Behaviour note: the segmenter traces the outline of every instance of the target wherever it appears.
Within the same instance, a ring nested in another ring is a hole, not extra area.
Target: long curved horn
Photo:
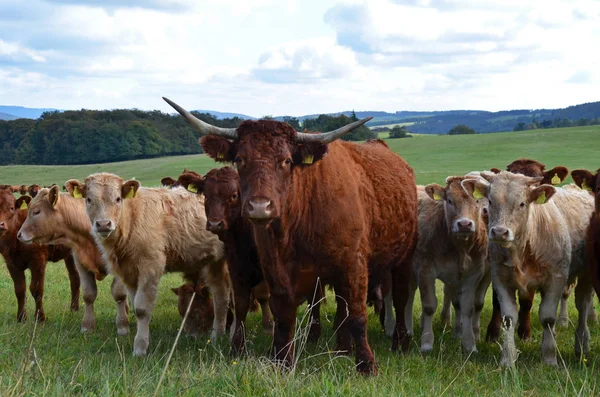
[[[230,139],[234,140],[238,138],[237,133],[235,128],[223,128],[214,126],[199,119],[183,108],[167,98],[163,96],[163,100],[164,100],[186,119],[190,124],[204,135],[212,135],[221,136]]]
[[[348,133],[361,126],[372,119],[374,117],[368,117],[361,120],[357,121],[335,130],[326,133],[318,134],[310,134],[306,133],[298,132],[296,136],[296,142],[320,142],[326,144],[331,142],[339,138]]]

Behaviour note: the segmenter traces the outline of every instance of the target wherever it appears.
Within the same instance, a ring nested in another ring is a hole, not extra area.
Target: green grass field
[[[336,345],[332,328],[336,300],[329,294],[325,308],[322,312],[323,334],[318,345],[297,345],[298,364],[294,372],[281,372],[265,358],[271,339],[261,330],[259,313],[251,313],[248,326],[249,356],[238,359],[230,358],[228,340],[208,341],[208,334],[195,339],[181,335],[159,391],[159,395],[222,395],[227,396],[250,395],[294,396],[301,395],[479,395],[521,395],[536,396],[559,395],[598,395],[600,391],[600,325],[591,325],[591,358],[585,363],[578,362],[573,355],[575,310],[572,297],[570,303],[571,324],[566,328],[557,328],[557,339],[561,356],[559,369],[544,367],[540,358],[541,327],[537,317],[538,296],[532,314],[533,334],[530,342],[516,342],[520,353],[516,372],[498,368],[500,348],[497,344],[478,343],[479,352],[468,359],[460,353],[460,344],[435,316],[436,341],[434,351],[425,358],[419,354],[419,325],[420,302],[418,296],[414,311],[416,337],[412,341],[409,355],[388,352],[391,342],[381,330],[378,320],[369,308],[369,339],[380,366],[380,376],[365,379],[353,370],[354,357],[337,357],[329,353]],[[96,305],[97,331],[84,336],[79,331],[82,312],[72,313],[68,311],[69,289],[64,264],[52,264],[48,266],[44,301],[48,322],[42,325],[16,322],[16,301],[11,280],[5,267],[0,267],[0,396],[41,395],[108,395],[146,396],[154,393],[180,324],[175,295],[168,290],[181,282],[179,275],[171,274],[163,278],[151,325],[151,344],[148,358],[136,359],[131,356],[136,320],[131,316],[130,336],[117,337],[114,323],[115,307],[110,296],[109,280],[100,283]],[[597,169],[600,165],[597,154],[600,126],[565,129],[467,136],[416,136],[411,139],[388,140],[390,147],[404,157],[415,169],[418,183],[443,182],[446,176],[497,167],[502,168],[518,157],[536,158],[549,166],[564,165],[570,168]],[[146,186],[157,186],[161,178],[168,175],[176,177],[185,167],[204,173],[216,164],[205,156],[176,157],[77,167],[13,166],[0,168],[0,184],[62,183],[71,178],[81,178],[98,171],[114,172],[125,178],[135,177]],[[491,290],[482,317],[483,334],[491,313]],[[298,326],[298,335],[305,335],[305,323]],[[33,314],[32,298],[28,297],[28,313]],[[302,305],[297,318],[303,318],[306,306]]]

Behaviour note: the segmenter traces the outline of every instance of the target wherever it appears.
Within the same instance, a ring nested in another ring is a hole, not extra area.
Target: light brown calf
[[[78,200],[67,194],[60,194],[58,186],[54,185],[51,189],[45,188],[37,191],[36,196],[31,202],[29,213],[18,234],[20,241],[44,244],[63,244],[71,248],[79,276],[81,280],[85,309],[81,328],[82,332],[87,332],[95,329],[94,303],[97,296],[96,280],[103,280],[108,273],[109,269],[91,233],[91,225],[85,211],[85,205],[82,200]],[[127,293],[121,281],[116,276],[112,284],[111,291],[117,306],[116,324],[118,335],[126,335],[129,329]]]
[[[181,188],[172,189],[160,188],[152,189],[140,187],[140,183],[135,180],[124,181],[116,175],[105,173],[89,175],[82,183],[74,179],[67,182],[67,188],[73,196],[83,198],[86,203],[86,211],[92,223],[92,230],[97,242],[111,266],[111,272],[120,277],[125,284],[132,300],[137,321],[137,332],[134,343],[134,356],[146,356],[149,343],[149,325],[158,290],[159,279],[166,272],[182,272],[186,275],[200,274],[200,278],[208,285],[213,297],[215,318],[211,337],[224,334],[230,294],[230,283],[223,246],[216,236],[206,230],[206,220],[203,201]]]
[[[503,171],[495,175],[481,173],[485,181],[464,180],[461,185],[474,197],[486,196],[489,200],[489,255],[494,288],[498,295],[502,314],[507,330],[503,345],[501,365],[514,365],[516,358],[516,350],[514,342],[514,327],[517,320],[516,292],[527,297],[534,290],[541,290],[542,298],[539,313],[540,321],[543,326],[542,359],[546,364],[557,365],[554,331],[558,304],[566,284],[579,277],[575,293],[580,322],[575,333],[575,352],[578,356],[589,352],[589,331],[587,327],[587,314],[590,308],[592,292],[590,281],[583,263],[583,241],[587,224],[586,220],[594,205],[588,193],[572,187],[558,189],[550,185],[539,185],[542,178],[532,178]],[[580,234],[582,239],[580,244],[575,243]]]
[[[456,312],[455,329],[455,336],[460,337],[463,349],[467,352],[477,351],[476,342],[480,333],[480,316],[483,306],[487,289],[490,283],[489,266],[487,260],[487,232],[482,213],[488,202],[484,197],[476,199],[466,194],[461,184],[465,177],[448,177],[444,187],[437,184],[430,184],[425,187],[425,192],[428,197],[419,196],[419,239],[413,259],[413,266],[417,277],[422,303],[421,323],[422,327],[421,352],[426,353],[432,350],[434,341],[432,320],[437,304],[435,280],[440,278],[445,284],[445,295],[449,293]]]

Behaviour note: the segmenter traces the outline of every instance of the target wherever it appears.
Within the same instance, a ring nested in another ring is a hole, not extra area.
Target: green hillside
[[[404,157],[415,170],[418,183],[441,182],[447,175],[456,175],[470,171],[488,169],[492,167],[503,168],[516,158],[525,157],[537,159],[549,166],[564,165],[571,169],[582,168],[597,169],[600,165],[597,155],[600,136],[600,126],[581,127],[488,134],[453,136],[437,136],[417,135],[409,139],[387,139],[390,148]],[[115,173],[127,179],[135,177],[146,186],[158,185],[162,177],[167,176],[177,177],[184,167],[202,173],[219,165],[205,155],[189,155],[185,156],[168,157],[104,164],[71,166],[5,166],[0,168],[0,183],[9,184],[29,184],[34,183],[47,184],[56,183],[61,185],[67,180],[73,178],[81,179],[92,173],[103,171]]]

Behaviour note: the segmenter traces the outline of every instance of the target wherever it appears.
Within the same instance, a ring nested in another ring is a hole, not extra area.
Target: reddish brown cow
[[[232,351],[237,354],[245,350],[245,337],[244,333],[246,317],[251,299],[251,291],[258,298],[262,308],[263,316],[262,320],[265,331],[272,333],[273,327],[270,314],[269,303],[269,290],[264,278],[256,245],[254,241],[251,223],[241,215],[241,191],[238,173],[231,167],[210,170],[204,178],[187,170],[177,179],[177,184],[197,194],[205,194],[205,208],[207,219],[207,229],[218,235],[220,240],[224,242],[227,255],[227,259],[234,292],[235,312],[236,322],[232,339]],[[320,301],[323,295],[322,289],[318,287],[316,296],[308,301],[312,303],[311,322],[308,339],[313,342],[319,339],[321,333],[320,318]]]
[[[29,195],[33,198],[35,198],[39,192],[40,189],[42,188],[41,185],[37,184],[33,184],[29,186],[27,190]]]
[[[586,238],[587,261],[592,278],[592,283],[598,297],[600,297],[600,169],[594,174],[586,170],[574,170],[571,174],[576,184],[581,188],[588,191],[595,196],[595,208],[591,216]]]
[[[25,185],[12,185],[11,187],[10,185],[10,190],[14,193],[18,193],[21,195],[26,195],[27,193],[27,186]]]
[[[18,200],[14,197],[11,187],[6,185],[0,185],[0,252],[4,258],[13,282],[18,305],[17,320],[22,322],[27,317],[25,309],[26,287],[25,269],[30,269],[31,275],[30,292],[36,303],[35,318],[39,321],[45,321],[46,317],[43,307],[44,281],[45,271],[47,261],[57,262],[64,259],[70,280],[71,292],[71,302],[70,307],[72,311],[77,311],[79,307],[79,298],[80,280],[70,251],[67,247],[60,245],[51,246],[22,244],[17,238],[17,233],[28,215],[27,205],[32,199],[28,196],[21,196]]]
[[[251,221],[263,272],[271,290],[271,306],[275,319],[273,351],[277,360],[288,366],[294,362],[293,335],[298,304],[312,296],[316,280],[335,286],[337,304],[348,309],[338,311],[336,317],[338,348],[351,351],[351,335],[355,342],[357,370],[364,373],[377,373],[377,365],[367,339],[367,292],[370,286],[380,285],[387,271],[392,270],[394,304],[396,311],[396,326],[392,347],[395,351],[401,343],[404,351],[408,350],[409,340],[403,314],[408,297],[412,254],[416,243],[417,225],[417,207],[416,186],[413,169],[381,141],[369,142],[361,145],[337,139],[367,122],[368,118],[325,134],[298,133],[287,124],[270,120],[245,121],[236,129],[217,128],[203,122],[172,102],[166,100],[195,127],[206,135],[200,140],[206,154],[218,161],[235,162],[240,176],[242,215]],[[299,281],[309,279],[303,286]]]
[[[521,158],[507,165],[506,170],[516,174],[520,174],[531,177],[544,177],[540,184],[547,184],[558,185],[564,181],[568,175],[568,169],[563,166],[558,166],[548,171],[545,170],[545,165],[536,160]],[[535,294],[535,290],[529,295],[519,295],[519,302],[518,326],[517,333],[522,340],[529,340],[531,333],[530,314]],[[500,305],[496,291],[493,289],[493,310],[491,319],[487,329],[486,340],[495,342],[499,339],[500,333],[501,320]],[[567,287],[561,301],[561,306],[559,322],[563,324],[568,321],[567,306],[567,299],[571,290]],[[492,168],[491,171],[497,174],[502,171],[496,168]]]

